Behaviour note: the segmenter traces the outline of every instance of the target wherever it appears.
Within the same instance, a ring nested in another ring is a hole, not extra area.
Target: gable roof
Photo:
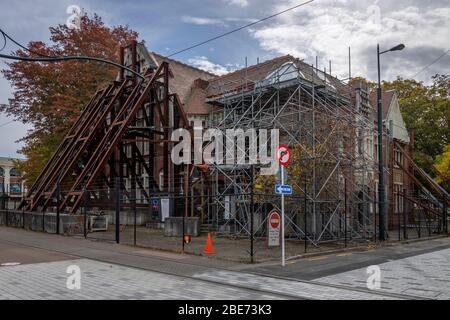
[[[392,103],[392,101],[397,91],[393,90],[388,90],[390,91],[383,91],[382,94],[382,110],[383,120],[387,119],[390,107]],[[370,93],[370,102],[372,106],[374,109],[375,118],[375,122],[378,122],[377,118],[378,112],[377,113],[378,107],[378,103],[377,92],[378,91],[374,90]]]
[[[213,79],[209,81],[209,85],[206,90],[207,96],[212,98],[226,94],[250,90],[254,88],[257,83],[262,84],[266,81],[266,85],[272,82],[281,82],[295,78],[300,72],[300,77],[317,85],[325,85],[330,88],[344,94],[349,94],[350,92],[346,86],[342,84],[340,80],[322,71],[316,69],[301,60],[289,55],[285,55],[245,68],[236,71]],[[289,64],[293,65],[289,72]],[[275,75],[274,72],[281,72]],[[275,80],[278,76],[279,80]]]
[[[173,77],[169,81],[170,92],[177,93],[182,103],[186,104],[191,94],[191,90],[195,80],[199,79],[204,80],[209,80],[218,76],[207,72],[193,67],[183,63],[163,56],[153,52],[149,54],[156,62],[158,65],[164,62],[168,62],[173,75]],[[188,114],[189,112],[187,109],[186,111]]]
[[[289,55],[279,57],[245,68],[221,76],[209,81],[209,85],[207,88],[207,96],[213,96],[218,95],[235,90],[237,88],[245,85],[246,80],[252,83],[264,80],[269,74],[277,69],[287,62],[295,60],[295,58]]]

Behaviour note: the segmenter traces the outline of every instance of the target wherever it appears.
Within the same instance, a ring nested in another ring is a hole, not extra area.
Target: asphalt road
[[[253,266],[242,266],[240,270],[253,273],[290,278],[294,279],[309,280],[325,277],[367,267],[373,265],[379,265],[385,263],[434,252],[450,248],[450,238],[440,238],[432,240],[417,242],[374,249],[328,254],[313,257],[294,260],[287,263],[286,267],[282,268],[279,262],[262,264]]]

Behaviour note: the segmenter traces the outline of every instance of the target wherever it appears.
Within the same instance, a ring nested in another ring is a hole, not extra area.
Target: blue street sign
[[[291,195],[292,193],[292,187],[288,185],[276,185],[275,188],[275,193],[278,194],[286,194]]]

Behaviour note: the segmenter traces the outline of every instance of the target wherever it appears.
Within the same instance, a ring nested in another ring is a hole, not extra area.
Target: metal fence
[[[76,215],[70,215],[59,209],[57,205],[48,207],[44,212],[27,212],[11,205],[10,199],[3,197],[0,202],[0,224],[3,225],[50,233],[82,236],[86,238],[119,243],[144,248],[173,252],[210,256],[221,260],[245,262],[260,262],[279,259],[281,255],[280,242],[275,246],[269,246],[270,221],[269,217],[274,211],[280,213],[281,200],[279,195],[254,193],[234,195],[226,201],[218,200],[216,195],[205,195],[200,199],[190,196],[156,193],[149,199],[139,196],[134,197],[125,189],[109,189],[100,200],[100,190],[87,190],[80,208]],[[377,202],[367,207],[370,213],[361,220],[359,204],[351,197],[338,204],[314,203],[306,196],[285,195],[285,244],[287,260],[308,253],[371,245],[378,240]],[[448,209],[438,204],[433,208],[424,210],[412,196],[404,196],[403,211],[388,213],[387,226],[388,241],[398,241],[428,238],[448,232]],[[313,205],[319,214],[313,215]]]

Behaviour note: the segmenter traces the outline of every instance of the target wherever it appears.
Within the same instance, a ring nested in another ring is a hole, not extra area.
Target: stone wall
[[[165,219],[164,226],[164,232],[165,236],[174,237],[183,237],[183,217],[170,217]],[[185,234],[190,235],[196,237],[200,235],[200,221],[198,217],[189,217],[185,219]]]
[[[56,233],[56,213],[32,213],[28,212],[5,210],[0,210],[0,225],[4,225],[13,227],[22,228],[35,231],[44,231],[48,233]],[[83,225],[84,221],[84,217],[81,215],[76,215],[60,214],[59,224],[60,226],[60,233],[70,235],[79,235],[84,233]]]
[[[121,211],[120,214],[120,224],[123,225],[127,225],[129,226],[134,225],[134,213],[131,209],[126,211]],[[149,210],[139,210],[138,208],[136,216],[136,225],[139,226],[145,226],[147,222],[151,221],[150,220],[150,214]],[[105,214],[108,215],[110,224],[115,225],[116,221],[116,216],[115,211],[111,210],[109,211],[104,211]]]

